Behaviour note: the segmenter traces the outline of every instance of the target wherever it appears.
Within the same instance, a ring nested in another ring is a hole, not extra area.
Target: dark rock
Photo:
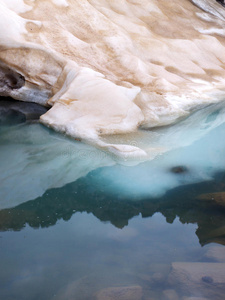
[[[213,237],[217,237],[224,236],[225,234],[225,226],[220,226],[222,227],[219,227],[209,232],[209,236]]]
[[[25,77],[20,74],[12,69],[11,69],[6,65],[4,63],[0,62],[0,95],[4,96],[8,96],[9,95],[11,90],[18,89],[24,86],[25,84]]]
[[[13,109],[2,109],[0,105],[0,125],[12,125],[19,124],[25,122],[26,122],[26,116],[22,113]]]
[[[218,192],[214,193],[208,193],[199,195],[197,198],[199,200],[211,201],[221,206],[224,206],[225,208],[225,192]]]
[[[179,174],[187,172],[189,170],[184,166],[175,166],[177,167],[172,167],[171,170],[172,173]]]
[[[217,2],[221,4],[221,5],[225,7],[225,3],[224,0],[216,0]]]
[[[28,120],[38,120],[41,115],[45,113],[48,109],[47,108],[35,103],[24,102],[16,100],[14,100],[10,98],[0,97],[0,125],[13,125],[25,122]]]
[[[213,278],[209,276],[203,276],[202,279],[203,282],[208,283],[213,283]]]

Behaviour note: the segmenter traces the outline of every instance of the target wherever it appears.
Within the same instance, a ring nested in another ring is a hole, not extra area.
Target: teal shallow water
[[[225,191],[224,134],[225,130],[223,106],[215,106],[205,110],[171,129],[161,129],[155,132],[164,146],[169,143],[170,151],[160,155],[157,159],[143,162],[122,163],[102,152],[82,143],[65,138],[37,124],[22,124],[15,126],[1,128],[0,155],[1,164],[0,203],[0,254],[1,258],[0,279],[0,299],[8,300],[15,299],[73,299],[77,300],[100,299],[99,291],[109,288],[128,287],[138,287],[142,291],[140,300],[168,299],[169,292],[181,299],[192,296],[203,296],[207,299],[223,299],[224,282],[217,271],[218,263],[222,266],[225,261],[225,208],[212,201],[198,200],[200,194]],[[200,277],[183,282],[175,277],[178,268],[173,263],[193,263],[193,275],[200,262],[204,269]],[[197,118],[200,126],[195,126]],[[173,136],[184,137],[177,140]]]

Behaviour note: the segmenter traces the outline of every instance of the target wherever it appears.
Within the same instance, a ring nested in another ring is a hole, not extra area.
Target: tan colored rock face
[[[118,1],[106,0],[38,0],[28,1],[0,0],[0,25],[3,29],[0,33],[0,71],[7,75],[0,77],[0,95],[8,94],[14,98],[54,106],[40,119],[43,123],[71,136],[82,139],[122,156],[146,155],[140,148],[123,145],[113,145],[101,141],[99,137],[103,134],[124,133],[134,131],[140,126],[151,127],[170,124],[180,119],[199,106],[220,100],[224,97],[225,72],[224,68],[225,58],[225,9],[214,0],[173,1],[143,0]],[[5,78],[13,73],[26,79],[23,87],[17,80],[13,89],[8,86]],[[5,65],[9,68],[8,74]]]

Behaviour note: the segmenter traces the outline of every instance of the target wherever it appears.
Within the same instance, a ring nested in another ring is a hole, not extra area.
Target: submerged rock
[[[223,262],[224,264],[225,260],[225,248],[222,246],[211,246],[207,251],[205,255],[206,258],[209,259],[213,260],[217,262]]]
[[[104,289],[98,292],[96,296],[96,300],[141,300],[142,298],[142,287],[138,286],[132,286],[116,287],[112,287]]]
[[[225,207],[225,192],[217,192],[215,193],[210,193],[202,194],[197,197],[197,199],[202,200],[211,201],[215,203],[224,207]]]
[[[220,237],[224,238],[225,234],[225,226],[220,226],[222,227],[219,227],[215,229],[208,232],[208,237],[211,237],[212,239],[217,238],[222,238]]]
[[[76,280],[72,280],[72,281],[68,283],[54,295],[51,299],[52,300],[65,300],[63,299],[70,300],[75,300],[73,299],[80,300],[84,300],[93,299],[92,296],[96,289],[96,285],[98,288],[99,282],[95,281],[92,277],[86,277],[86,276]]]
[[[34,120],[38,120],[41,115],[47,112],[48,109],[35,103],[24,102],[20,101],[16,101],[12,99],[6,98],[0,98],[0,125],[8,125],[22,123],[28,121]]]
[[[172,173],[179,174],[187,172],[189,170],[184,166],[179,166],[175,167],[172,167],[171,170]]]
[[[166,289],[168,290],[164,290],[163,293],[163,300],[179,300],[179,297],[174,289]]]
[[[210,299],[219,300],[223,299],[225,291],[225,263],[203,263],[195,262],[191,263],[181,262],[173,262],[171,272],[168,278],[169,284],[176,287],[176,288],[181,294],[185,296],[198,297],[205,297]]]
[[[209,298],[201,297],[183,297],[182,300],[209,300]]]
[[[3,107],[2,109],[1,105],[0,103],[0,125],[13,125],[22,123],[26,121],[26,116],[22,113],[19,111],[12,109]]]

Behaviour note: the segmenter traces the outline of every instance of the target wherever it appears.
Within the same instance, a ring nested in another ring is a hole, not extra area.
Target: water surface
[[[168,299],[169,295],[183,299],[193,296],[209,299],[223,299],[225,274],[221,270],[225,262],[225,205],[201,196],[208,193],[223,192],[225,188],[224,135],[225,126],[224,122],[223,106],[206,107],[206,109],[172,128],[159,129],[152,133],[144,132],[152,141],[152,135],[158,136],[155,142],[169,149],[152,160],[133,162],[116,160],[115,157],[77,141],[70,140],[47,129],[37,123],[28,123],[1,127],[1,170],[0,251],[1,258],[0,279],[0,299],[24,299],[99,299],[110,290],[115,297],[118,288],[136,289],[140,299]],[[148,148],[148,142],[137,138],[135,143],[142,143]],[[184,279],[179,276],[181,268]],[[133,141],[133,137],[126,137]]]

